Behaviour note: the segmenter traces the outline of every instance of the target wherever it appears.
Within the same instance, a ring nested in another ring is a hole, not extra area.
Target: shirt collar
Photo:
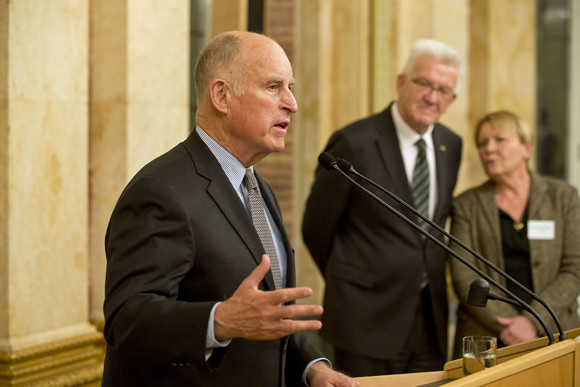
[[[196,125],[196,131],[202,140],[208,147],[219,163],[228,178],[234,187],[240,186],[245,175],[246,169],[235,156],[230,153],[218,143],[200,127]],[[253,170],[253,166],[249,167]]]
[[[426,132],[421,136],[415,131],[404,121],[399,112],[397,102],[394,102],[391,111],[397,134],[400,142],[406,145],[413,145],[421,138],[425,139],[427,146],[432,147],[431,134],[434,128],[434,124],[430,125]]]

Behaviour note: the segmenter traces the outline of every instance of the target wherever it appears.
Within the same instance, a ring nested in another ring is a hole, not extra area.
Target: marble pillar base
[[[0,352],[0,386],[70,386],[99,385],[102,375],[105,343],[101,332],[96,332],[11,352]]]

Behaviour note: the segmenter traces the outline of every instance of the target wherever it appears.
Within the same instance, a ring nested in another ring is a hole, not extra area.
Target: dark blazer
[[[577,296],[580,292],[580,204],[577,190],[566,183],[562,181],[532,173],[528,210],[528,220],[553,220],[555,227],[555,235],[553,240],[530,240],[530,258],[533,289],[554,311],[565,330],[579,327]],[[451,233],[498,267],[505,270],[498,208],[495,201],[494,185],[488,181],[479,187],[473,188],[463,193],[453,201]],[[514,317],[521,314],[514,306],[503,302],[489,300],[486,308],[473,307],[466,304],[470,283],[479,276],[457,260],[451,259],[450,264],[454,286],[460,301],[454,348],[454,357],[461,357],[461,343],[464,335],[485,335],[498,336],[504,327],[495,320],[497,316]],[[454,244],[451,244],[452,248],[505,287],[506,280]],[[556,326],[546,310],[536,301],[532,301],[530,305],[552,329],[557,334]],[[527,317],[535,324],[540,334],[545,334],[542,327],[531,314],[524,312]],[[494,294],[504,294],[497,289],[493,288]]]
[[[447,345],[447,302],[445,278],[446,252],[431,241],[425,241],[417,231],[363,193],[337,173],[318,167],[303,219],[303,238],[326,281],[322,335],[335,346],[352,353],[382,359],[392,359],[405,344],[420,301],[420,289],[423,269],[428,273],[437,334],[441,353],[445,356]],[[391,113],[392,104],[384,111],[351,124],[333,134],[324,150],[335,156],[344,158],[351,162],[357,171],[367,176],[409,203],[413,204],[411,189],[407,180],[398,140]],[[444,126],[436,124],[432,133],[436,154],[437,181],[439,199],[433,219],[440,227],[444,225],[449,212],[460,160],[462,144],[460,138]],[[417,220],[417,216],[375,189],[371,189],[380,197],[412,220]]]
[[[205,360],[205,342],[210,311],[214,304],[230,297],[261,260],[263,249],[248,213],[214,156],[194,131],[185,141],[144,167],[130,182],[122,194],[113,212],[106,235],[107,271],[104,309],[107,346],[103,386],[280,386],[285,376],[287,385],[300,385],[301,374],[308,363],[322,355],[299,334],[272,341],[253,341],[234,339],[228,347],[214,350],[209,362]],[[295,286],[295,270],[293,252],[283,224],[278,204],[270,187],[257,175],[264,199],[283,237],[288,257],[287,286]],[[272,276],[269,272],[259,287],[264,290],[274,289]]]

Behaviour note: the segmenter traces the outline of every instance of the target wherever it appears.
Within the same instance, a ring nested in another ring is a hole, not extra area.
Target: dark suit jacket
[[[550,240],[530,240],[530,257],[533,291],[548,303],[558,317],[565,330],[579,327],[577,296],[580,292],[580,205],[577,190],[566,183],[552,178],[532,174],[528,210],[528,220],[553,220],[555,227],[555,237]],[[469,190],[460,195],[453,203],[451,232],[456,237],[498,267],[505,270],[498,208],[495,201],[494,185],[489,181],[480,186]],[[460,301],[454,348],[454,357],[461,357],[461,343],[464,335],[485,335],[498,336],[504,327],[495,320],[497,316],[514,317],[521,313],[513,306],[503,302],[489,300],[486,308],[473,307],[466,304],[470,283],[479,276],[456,259],[452,259],[450,263],[454,287]],[[466,259],[506,287],[506,280],[454,244],[450,245]],[[557,334],[556,326],[546,310],[535,300],[529,304]],[[539,322],[530,314],[523,312],[536,326],[539,333],[545,334]],[[498,289],[492,288],[493,293],[504,295]]]
[[[205,341],[210,311],[215,302],[227,299],[260,262],[263,249],[248,213],[216,159],[194,130],[187,140],[147,165],[132,179],[122,194],[113,212],[106,235],[107,270],[105,305],[105,336],[107,344],[103,386],[278,386],[286,375],[287,385],[299,385],[302,372],[309,361],[322,356],[300,333],[280,340],[258,341],[234,339],[227,348],[215,349],[209,361],[205,360]],[[292,248],[285,232],[277,202],[269,186],[257,175],[264,199],[278,227],[282,232],[288,257],[287,282],[289,287],[295,286],[295,271]],[[268,273],[260,288],[264,290],[274,289],[272,274]]]
[[[428,273],[437,334],[441,352],[446,355],[447,339],[447,303],[445,277],[446,252],[431,241],[424,241],[417,231],[363,193],[337,173],[318,167],[303,219],[303,238],[326,281],[322,335],[335,346],[350,352],[381,359],[389,359],[395,356],[405,344],[420,301],[420,289],[423,269]],[[406,176],[401,152],[391,113],[391,106],[384,111],[351,124],[332,135],[325,150],[334,156],[344,158],[351,162],[357,171],[367,176],[409,203],[413,204],[412,194]],[[443,227],[449,212],[461,154],[461,139],[444,126],[436,124],[432,133],[436,154],[437,181],[439,199],[433,220]],[[385,195],[373,190],[376,194],[412,220],[418,217]]]

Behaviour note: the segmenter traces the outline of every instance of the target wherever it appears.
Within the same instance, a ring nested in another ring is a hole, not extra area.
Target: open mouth
[[[276,124],[275,126],[280,128],[282,129],[286,129],[289,125],[289,123],[278,123],[280,124]]]

